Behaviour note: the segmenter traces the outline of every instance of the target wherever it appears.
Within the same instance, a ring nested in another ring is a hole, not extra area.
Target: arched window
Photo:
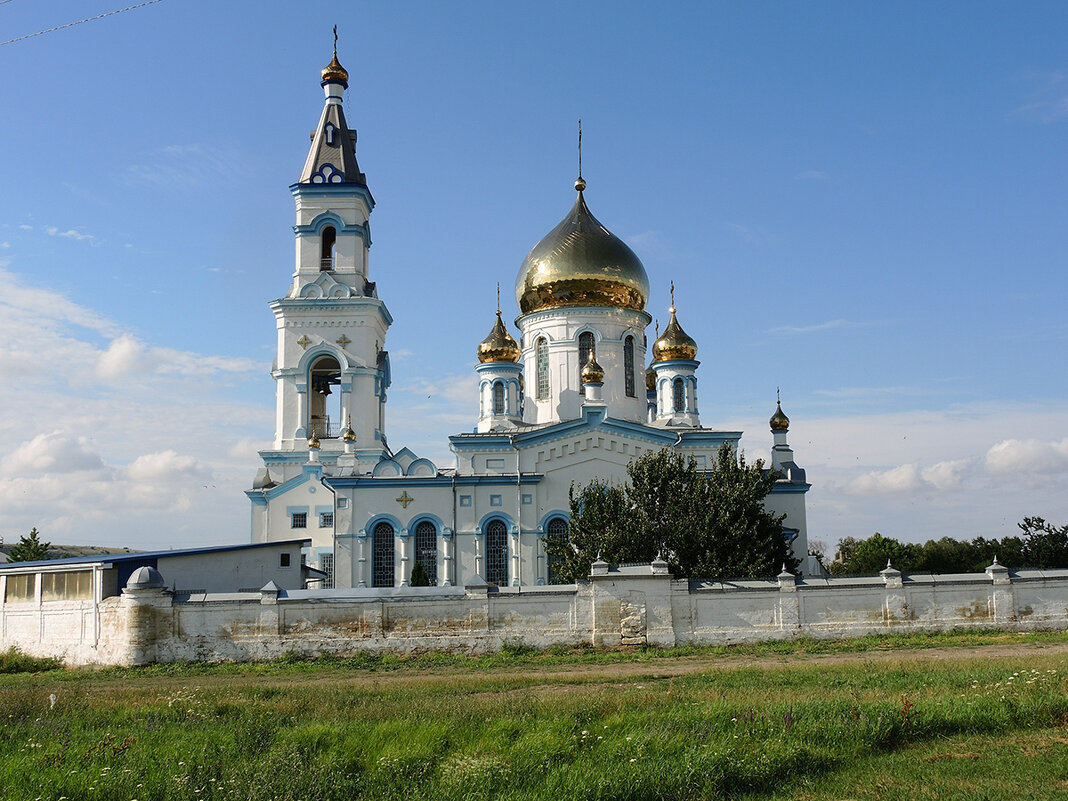
[[[505,387],[503,383],[499,381],[493,384],[493,413],[496,415],[501,415],[505,413]]]
[[[636,397],[635,390],[634,349],[634,338],[631,336],[627,336],[624,343],[625,392],[627,397]]]
[[[329,271],[334,269],[336,237],[336,229],[330,225],[323,228],[321,235],[321,250],[320,267],[321,271]]]
[[[535,348],[535,358],[537,375],[536,396],[537,400],[545,400],[549,398],[550,391],[549,368],[549,354],[547,341],[543,336],[536,341]]]
[[[676,412],[683,412],[685,409],[685,391],[684,382],[681,377],[676,377],[673,382],[673,410]]]
[[[546,527],[546,535],[548,539],[557,540],[562,540],[566,537],[568,530],[568,524],[565,518],[559,517],[554,517],[548,523]],[[558,555],[550,555],[547,562],[547,578],[548,584],[553,585],[563,583],[556,571],[557,566],[561,560]]]
[[[392,525],[386,522],[380,522],[374,527],[372,535],[372,587],[393,587],[395,578],[394,557],[394,529]]]
[[[422,521],[416,526],[415,541],[415,548],[416,562],[422,565],[429,579],[431,586],[437,586],[437,531],[435,525],[428,521]]]
[[[584,386],[581,380],[581,371],[590,360],[594,347],[594,335],[590,332],[583,332],[579,337],[579,342],[578,385],[581,391],[584,395]]]
[[[508,553],[507,528],[504,522],[500,520],[493,520],[487,525],[485,534],[486,556],[486,572],[485,579],[488,583],[500,586],[506,586],[508,582]]]

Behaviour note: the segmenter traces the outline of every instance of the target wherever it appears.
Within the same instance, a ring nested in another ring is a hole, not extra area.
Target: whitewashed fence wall
[[[509,642],[544,647],[554,644],[599,646],[709,644],[801,637],[834,638],[900,631],[940,631],[958,628],[1068,629],[1068,570],[1015,572],[994,564],[985,574],[908,577],[890,569],[873,578],[796,579],[787,573],[775,579],[694,583],[672,579],[664,563],[616,569],[597,563],[589,580],[575,585],[494,589],[483,585],[454,588],[400,588],[388,590],[262,591],[255,593],[173,596],[163,589],[126,589],[121,596],[100,601],[4,605],[0,610],[1,648],[16,646],[28,654],[57,656],[72,664],[140,664],[186,660],[263,660],[286,654],[349,654],[359,651],[410,653],[433,650],[474,653],[494,651]]]

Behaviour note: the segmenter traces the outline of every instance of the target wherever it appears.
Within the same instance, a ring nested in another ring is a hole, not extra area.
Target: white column
[[[483,534],[480,528],[476,528],[474,537],[475,541],[475,573],[485,581],[482,568],[482,544]]]
[[[366,562],[367,564],[366,550],[367,534],[365,530],[361,529],[358,535],[359,553],[358,559],[357,576],[358,582],[357,586],[365,589],[368,585],[366,574]]]
[[[401,576],[399,584],[402,588],[409,585],[408,577],[409,577],[408,563],[409,559],[408,552],[409,532],[406,527],[401,529],[400,536],[401,550],[399,566]]]
[[[454,547],[453,540],[453,533],[451,529],[445,528],[442,533],[443,547],[443,586],[452,586],[454,582],[454,577],[452,572],[453,564],[453,556],[452,552]]]
[[[513,532],[513,551],[512,558],[513,566],[511,586],[520,586],[521,581],[520,560],[520,530],[518,526],[515,526]]]

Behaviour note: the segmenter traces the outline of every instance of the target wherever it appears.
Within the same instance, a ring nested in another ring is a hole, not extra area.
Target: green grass
[[[274,662],[252,665],[154,667],[140,670],[62,671],[0,676],[0,797],[7,799],[469,799],[938,798],[1068,798],[1068,637],[993,632],[915,639],[873,638],[845,643],[768,644],[737,649],[673,649],[668,651],[548,653],[514,649],[493,657],[434,657]],[[666,678],[667,665],[690,671]]]

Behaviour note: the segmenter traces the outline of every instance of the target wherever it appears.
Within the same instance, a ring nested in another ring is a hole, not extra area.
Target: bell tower
[[[369,219],[375,203],[356,158],[356,132],[348,127],[343,107],[343,95],[348,86],[348,74],[337,58],[336,27],[333,60],[320,72],[325,101],[317,126],[311,133],[311,146],[297,182],[289,187],[295,201],[295,267],[287,294],[269,304],[277,324],[277,354],[271,375],[276,381],[276,432],[272,449],[261,452],[265,466],[255,480],[255,489],[278,486],[300,475],[312,455],[326,474],[344,466],[357,473],[369,472],[387,451],[385,436],[385,402],[390,380],[389,357],[383,346],[392,318],[370,278],[368,254],[371,243]],[[309,453],[309,443],[317,440],[316,454]]]

